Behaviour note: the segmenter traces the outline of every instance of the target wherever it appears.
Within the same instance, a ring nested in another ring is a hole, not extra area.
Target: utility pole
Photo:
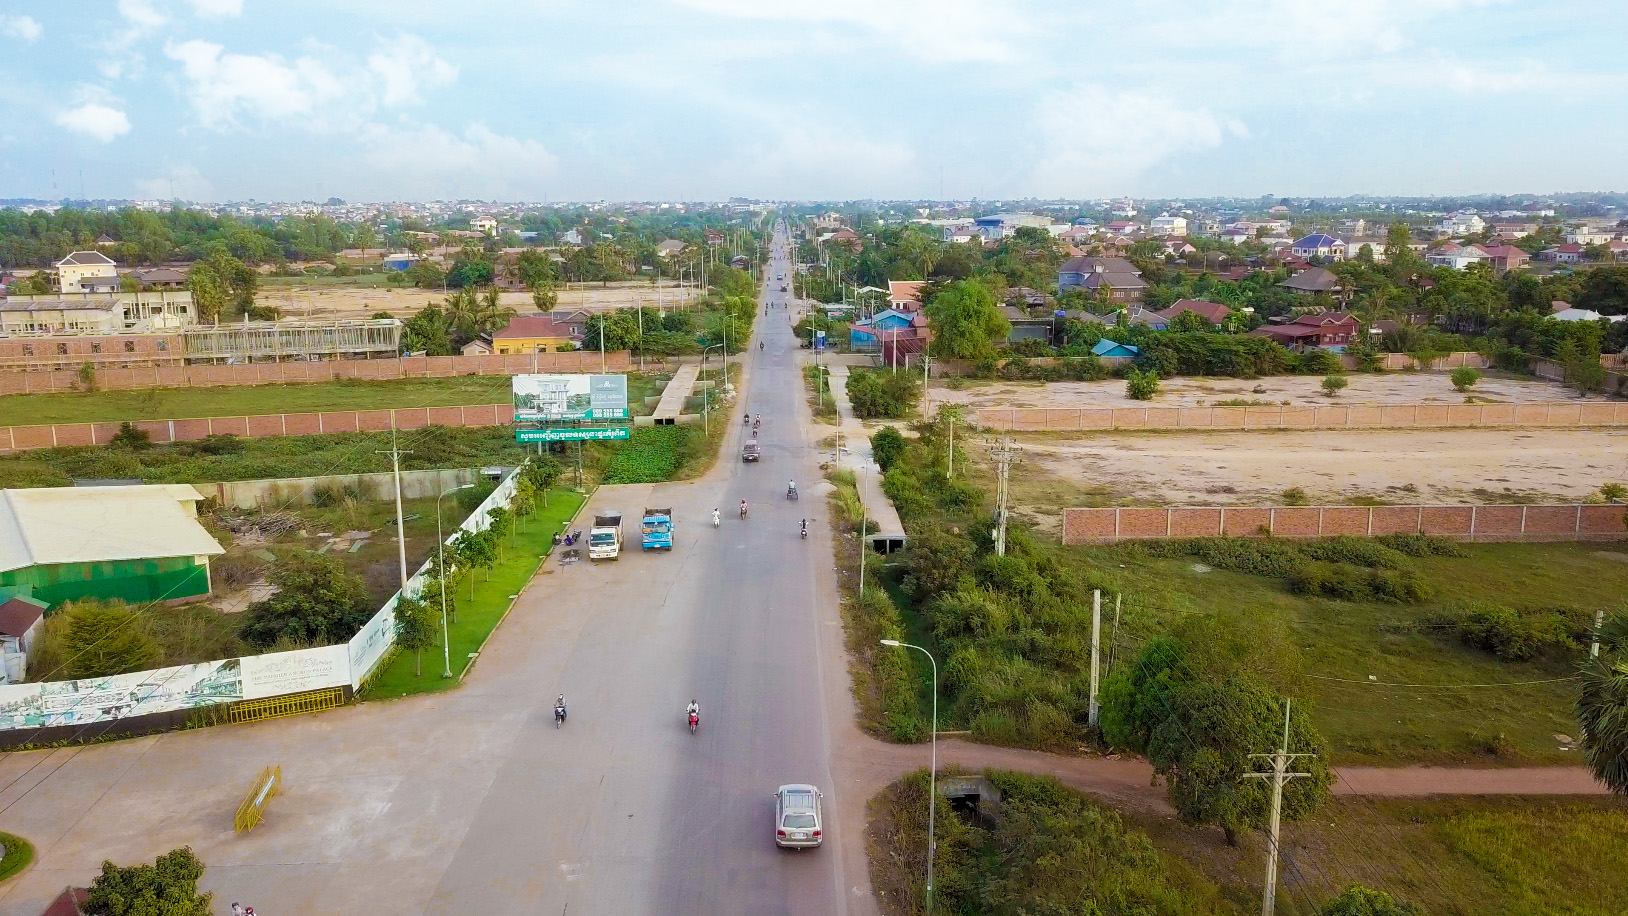
[[[1597,658],[1600,650],[1600,632],[1603,625],[1604,615],[1603,609],[1597,609],[1594,619],[1593,635],[1591,644],[1590,655],[1591,658]]]
[[[1099,725],[1100,706],[1098,696],[1101,617],[1101,589],[1094,589],[1092,599],[1092,622],[1089,679],[1089,693],[1088,724],[1093,727]]]
[[[405,555],[405,543],[399,458],[402,453],[397,446],[396,431],[393,426],[391,448],[387,453],[380,449],[379,454],[390,454],[392,461],[397,528],[398,530],[398,553],[400,570],[401,594],[405,599],[408,580],[407,565]],[[404,454],[413,454],[411,449]]]
[[[864,589],[866,557],[866,537],[868,525],[866,515],[866,508],[864,499],[865,491],[868,487],[868,472],[869,462],[866,461],[862,470],[862,483],[859,495],[862,508],[862,515],[859,542],[860,546],[859,555],[860,564],[859,575],[859,595],[862,599]]]
[[[1271,779],[1273,792],[1269,828],[1268,860],[1263,893],[1262,916],[1274,916],[1279,850],[1279,833],[1283,785],[1294,778],[1309,777],[1311,773],[1299,772],[1288,772],[1287,768],[1295,759],[1316,756],[1310,753],[1292,754],[1288,752],[1291,700],[1285,698],[1285,712],[1283,738],[1279,751],[1269,754],[1251,754],[1251,758],[1267,758],[1272,764],[1272,772],[1256,772],[1244,774],[1244,778]]]
[[[947,478],[953,478],[953,466],[954,446],[953,433],[956,417],[953,411],[946,412],[946,421],[948,425],[948,437]]]
[[[995,548],[998,556],[1005,556],[1009,490],[1009,475],[1011,467],[1018,459],[1021,454],[1022,448],[1012,444],[1009,436],[995,441],[991,445],[991,453],[997,464],[998,485],[997,494],[997,523],[995,535]]]

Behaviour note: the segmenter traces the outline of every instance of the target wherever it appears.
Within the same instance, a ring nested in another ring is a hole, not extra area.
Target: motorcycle
[[[743,503],[739,510],[739,515],[741,520],[746,520],[748,512],[748,507]]]
[[[720,527],[721,520],[719,511],[715,509],[712,518],[712,524],[715,529]]]
[[[554,718],[557,729],[561,727],[566,719],[567,712],[564,706],[555,705],[554,710]]]
[[[800,531],[800,535],[801,539],[807,539],[808,535],[808,529],[805,521]]]
[[[688,722],[690,730],[693,736],[697,732],[699,723],[699,717],[698,712],[690,712],[688,715]]]
[[[799,497],[798,491],[793,487],[788,487],[786,494],[786,499],[792,501],[797,501]]]

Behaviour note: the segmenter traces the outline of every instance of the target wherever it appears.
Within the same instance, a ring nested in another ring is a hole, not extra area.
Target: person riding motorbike
[[[746,519],[748,512],[748,505],[746,500],[742,499],[740,505],[739,512],[741,519]]]
[[[764,341],[760,340],[759,346],[761,352],[764,348]]]
[[[719,527],[721,521],[721,517],[719,509],[715,508],[712,514],[712,523],[715,528]]]
[[[801,521],[801,529],[800,536],[805,539],[808,535],[808,529],[807,520],[806,518]]]
[[[567,716],[567,708],[562,694],[557,697],[554,709],[554,714],[557,725],[563,722]]]
[[[789,480],[787,490],[787,499],[797,499],[797,492],[796,485],[794,480]]]
[[[693,698],[688,705],[686,711],[687,717],[693,726],[698,723],[699,717],[699,706],[697,701]]]

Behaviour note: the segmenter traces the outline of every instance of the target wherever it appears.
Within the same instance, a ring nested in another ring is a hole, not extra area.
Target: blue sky
[[[160,0],[54,3],[0,0],[0,197],[78,197],[81,178],[89,197],[170,197],[202,200],[491,198],[536,200],[773,198],[1425,194],[1621,190],[1628,185],[1628,3],[1473,0],[1022,2],[1003,0],[696,0],[599,2]]]

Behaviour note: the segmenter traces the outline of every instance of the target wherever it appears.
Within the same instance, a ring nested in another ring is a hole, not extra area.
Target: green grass
[[[17,874],[25,868],[33,861],[35,850],[32,844],[22,837],[10,833],[0,832],[0,844],[4,844],[5,854],[0,861],[0,882]]]
[[[470,599],[467,585],[458,590],[456,620],[450,624],[450,654],[453,678],[442,677],[441,643],[423,652],[423,674],[415,674],[414,652],[399,652],[390,658],[364,687],[361,699],[370,700],[441,691],[456,686],[482,645],[508,611],[513,599],[534,577],[542,560],[551,550],[552,536],[576,513],[587,497],[569,490],[550,490],[547,507],[541,506],[521,523],[522,530],[505,540],[504,559],[488,571],[475,573],[474,600]],[[536,587],[547,588],[546,577]]]
[[[390,433],[344,433],[315,435],[237,439],[240,452],[210,455],[206,446],[195,443],[164,444],[140,451],[106,446],[42,449],[0,457],[0,487],[69,486],[73,478],[140,478],[149,483],[229,481],[390,471]],[[412,452],[402,456],[402,470],[520,464],[525,454],[508,426],[462,428],[434,427],[399,434],[401,448]]]
[[[296,290],[302,288],[341,288],[374,289],[396,288],[409,290],[414,289],[408,282],[393,286],[388,281],[393,274],[384,272],[370,273],[359,272],[353,275],[340,277],[329,275],[267,276],[259,278],[258,285],[262,292]],[[268,305],[279,305],[274,296],[261,303]]]
[[[320,383],[243,386],[159,388],[113,391],[37,393],[0,396],[0,413],[9,425],[34,425],[256,415],[285,413],[495,404],[508,402],[512,396],[509,376],[461,376],[448,378],[420,378],[379,381],[342,380]]]
[[[1304,824],[1285,824],[1278,912],[1287,916],[1312,916],[1316,906],[1351,882],[1376,887],[1417,905],[1432,916],[1532,915],[1562,913],[1572,916],[1615,916],[1628,911],[1628,872],[1619,865],[1628,854],[1628,809],[1620,799],[1462,797],[1443,799],[1393,800],[1335,799]],[[1217,912],[1258,913],[1264,835],[1247,833],[1238,847],[1227,847],[1218,829],[1194,830],[1162,816],[1135,814],[1126,818],[1152,835],[1158,848],[1204,872],[1221,887],[1228,904]]]
[[[1571,709],[1574,686],[1568,681],[1507,688],[1428,689],[1388,687],[1381,684],[1495,684],[1569,677],[1581,653],[1527,662],[1507,662],[1463,646],[1450,637],[1417,630],[1413,625],[1422,617],[1457,600],[1610,608],[1621,604],[1620,584],[1628,574],[1628,552],[1620,545],[1554,544],[1465,544],[1466,557],[1431,557],[1411,561],[1435,588],[1435,598],[1423,606],[1339,601],[1290,594],[1282,580],[1222,570],[1196,571],[1194,558],[1162,559],[1115,547],[1059,548],[1059,556],[1079,573],[1114,575],[1127,597],[1121,624],[1120,658],[1134,658],[1134,639],[1156,635],[1181,614],[1210,611],[1241,616],[1245,610],[1283,624],[1300,652],[1305,673],[1360,682],[1354,684],[1307,678],[1302,698],[1315,704],[1314,720],[1328,739],[1336,761],[1347,763],[1579,763],[1578,752],[1559,750],[1555,734],[1577,737],[1577,725]]]

